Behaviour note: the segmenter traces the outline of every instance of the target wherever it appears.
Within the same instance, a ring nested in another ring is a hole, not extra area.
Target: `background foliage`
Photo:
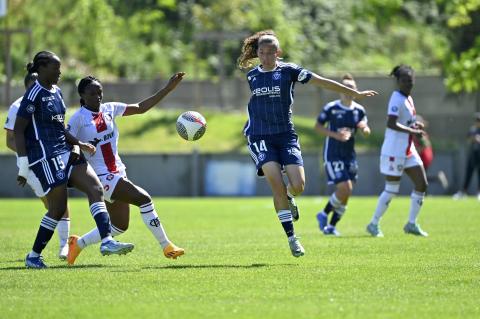
[[[133,79],[149,79],[181,69],[189,73],[192,78],[218,78],[221,65],[225,65],[224,71],[227,76],[239,75],[235,62],[239,54],[243,36],[262,29],[270,28],[276,31],[281,41],[286,59],[326,74],[348,71],[356,73],[387,73],[393,64],[403,62],[413,65],[419,73],[444,73],[452,91],[475,91],[479,88],[478,72],[480,68],[480,0],[345,0],[341,1],[321,0],[271,0],[267,1],[247,0],[178,0],[84,0],[80,1],[58,0],[9,0],[8,17],[1,22],[11,28],[31,28],[33,32],[33,52],[46,48],[58,53],[66,65],[64,80],[73,80],[86,73],[94,73],[105,79],[126,78]],[[28,57],[27,42],[25,36],[14,35],[13,52],[15,78],[21,80]],[[202,36],[225,31],[225,38],[221,45],[225,53],[223,64],[218,41],[206,40]],[[3,60],[0,64],[0,72],[4,74]]]

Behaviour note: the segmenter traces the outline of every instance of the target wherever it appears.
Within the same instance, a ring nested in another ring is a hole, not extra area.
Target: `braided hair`
[[[238,65],[240,69],[245,69],[253,66],[254,64],[251,60],[258,57],[257,52],[258,49],[261,44],[271,44],[276,46],[277,50],[281,48],[278,39],[275,34],[274,30],[264,30],[256,33],[246,38],[244,41],[241,54],[237,61]]]
[[[26,66],[28,73],[38,73],[38,68],[41,66],[45,66],[49,63],[56,58],[58,59],[58,58],[55,53],[48,51],[39,51],[34,57],[33,61],[29,62]]]
[[[394,76],[398,81],[402,73],[407,73],[411,72],[413,75],[414,71],[413,68],[411,66],[403,64],[402,64],[395,66],[392,70],[389,76]]]
[[[79,95],[84,94],[87,86],[95,82],[99,83],[101,85],[101,81],[93,76],[88,76],[83,78],[79,81],[79,83],[77,89]],[[81,97],[80,99],[80,104],[84,106],[85,102]]]

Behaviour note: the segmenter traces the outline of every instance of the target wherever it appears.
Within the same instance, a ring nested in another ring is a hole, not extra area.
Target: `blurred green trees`
[[[305,66],[320,73],[329,74],[348,71],[355,73],[376,73],[387,74],[394,64],[409,63],[420,73],[446,73],[448,85],[455,91],[478,90],[478,81],[480,41],[478,37],[480,26],[480,0],[290,0],[125,0],[9,0],[8,17],[0,20],[10,28],[32,28],[34,52],[45,49],[54,51],[64,60],[64,79],[74,79],[90,72],[104,78],[146,79],[168,75],[176,70],[184,70],[193,78],[217,78],[220,69],[228,76],[241,74],[235,65],[242,43],[243,36],[262,29],[275,29],[280,39],[285,59]],[[21,80],[28,57],[26,39],[19,34],[13,37],[12,51],[15,77]],[[3,59],[0,63],[0,73],[4,73]],[[223,36],[223,41],[213,40]]]

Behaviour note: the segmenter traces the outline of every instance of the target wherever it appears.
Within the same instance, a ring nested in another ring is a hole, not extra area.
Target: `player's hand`
[[[93,145],[89,143],[85,143],[81,142],[79,144],[80,149],[84,152],[88,153],[90,155],[94,155],[96,151],[96,147]]]
[[[364,126],[366,127],[361,128],[362,134],[366,137],[368,137],[371,133],[371,131],[369,127],[368,126]]]
[[[165,87],[168,91],[171,91],[175,89],[177,85],[181,82],[185,74],[185,72],[177,72],[179,73],[175,73],[169,80]]]
[[[424,123],[417,121],[416,121],[414,125],[414,129],[415,128],[423,130],[425,129],[425,127]]]
[[[26,178],[22,176],[17,176],[17,184],[22,187],[24,187],[26,183]]]
[[[412,134],[418,137],[419,138],[423,137],[426,133],[424,130],[420,129],[414,129],[411,131],[411,135]]]
[[[367,97],[371,97],[379,94],[378,93],[378,92],[371,90],[367,90],[363,91],[357,91],[356,95],[354,97],[357,99],[361,99]]]
[[[17,159],[17,165],[19,169],[17,180],[18,185],[22,186],[23,187],[26,183],[26,179],[28,175],[29,169],[29,164],[28,157],[26,156],[18,156]]]
[[[342,142],[345,142],[349,140],[352,134],[350,130],[343,128],[338,130],[335,135],[334,138]]]

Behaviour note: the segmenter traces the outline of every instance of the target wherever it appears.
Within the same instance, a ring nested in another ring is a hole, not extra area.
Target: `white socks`
[[[411,204],[409,216],[409,223],[417,224],[416,223],[417,217],[419,213],[421,206],[422,206],[425,195],[425,193],[418,192],[414,190],[411,194]]]
[[[383,191],[379,197],[376,209],[372,218],[371,223],[374,224],[378,224],[381,218],[387,209],[391,199],[396,195],[385,191]]]
[[[153,202],[152,202],[139,206],[142,218],[145,224],[157,240],[163,249],[168,246],[169,240],[165,232],[156,212],[154,206]]]
[[[98,228],[94,228],[89,232],[83,235],[78,241],[78,246],[82,249],[86,247],[87,246],[98,243],[101,241],[103,242],[100,236],[100,234]],[[124,231],[118,228],[111,224],[112,236],[117,236],[123,233],[124,233]],[[112,239],[108,235],[105,239],[107,240]]]
[[[68,218],[62,218],[58,223],[56,228],[60,242],[60,246],[62,246],[66,245],[68,240],[70,229],[70,219]]]

